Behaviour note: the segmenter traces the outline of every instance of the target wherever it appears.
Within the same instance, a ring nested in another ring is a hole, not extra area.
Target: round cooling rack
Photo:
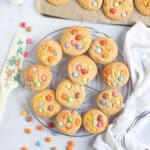
[[[62,34],[66,28],[61,28],[50,33],[41,39],[35,46],[32,50],[30,55],[24,62],[21,77],[22,90],[27,100],[29,109],[32,113],[35,119],[44,126],[50,129],[51,131],[58,132],[56,128],[55,127],[51,128],[49,128],[49,124],[50,122],[54,123],[54,118],[48,119],[40,117],[33,112],[30,103],[32,96],[36,93],[30,89],[24,84],[23,77],[24,72],[29,65],[32,64],[37,64],[39,63],[36,58],[36,50],[39,43],[43,40],[48,39],[52,39],[60,42],[60,38]],[[75,108],[74,110],[77,110],[81,115],[88,110],[93,108],[97,108],[96,102],[96,98],[99,93],[104,90],[108,88],[107,87],[102,80],[101,76],[101,72],[104,65],[97,65],[98,67],[98,73],[95,79],[89,83],[85,85],[86,97],[83,103],[80,107]],[[51,83],[48,88],[55,90],[57,86],[60,81],[66,78],[68,78],[67,70],[67,66],[68,62],[72,57],[64,54],[61,62],[56,66],[50,69],[53,73],[53,79]],[[129,80],[128,84],[120,89],[120,91],[122,94],[125,100],[127,99],[130,93],[131,89],[131,81]],[[89,30],[92,36],[93,40],[103,36],[108,37],[110,37],[108,35],[102,32],[98,32],[96,29],[87,27]],[[75,134],[69,136],[76,137],[88,136],[92,134],[87,133],[82,127],[81,127],[79,131]],[[123,55],[122,57],[122,52],[119,48],[119,52],[118,56],[115,61],[119,61],[124,62]],[[109,117],[110,122],[110,124],[115,117],[111,117],[110,119]],[[63,107],[62,109],[68,109],[64,107]]]

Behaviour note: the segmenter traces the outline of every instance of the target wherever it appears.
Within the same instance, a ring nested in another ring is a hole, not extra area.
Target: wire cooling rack
[[[24,63],[21,76],[22,91],[26,98],[28,103],[29,109],[32,113],[35,119],[44,126],[50,129],[51,131],[58,132],[56,128],[55,127],[51,128],[49,128],[49,122],[54,122],[54,117],[50,119],[48,119],[40,117],[33,112],[30,104],[32,97],[35,93],[35,92],[28,88],[25,84],[23,80],[23,75],[26,68],[31,64],[35,64],[39,63],[36,58],[36,51],[37,47],[42,40],[48,39],[52,39],[60,42],[60,38],[62,34],[66,28],[62,28],[57,30],[56,30],[43,37],[35,46],[31,51],[31,55],[24,62]],[[97,108],[96,102],[96,98],[99,93],[104,90],[108,88],[107,87],[102,80],[101,76],[101,72],[104,66],[105,65],[97,65],[98,69],[98,73],[94,80],[89,83],[85,85],[86,97],[83,103],[80,107],[75,108],[74,110],[78,111],[81,115],[88,110],[93,108]],[[53,73],[53,78],[51,83],[48,87],[54,90],[55,90],[59,82],[63,80],[64,79],[68,78],[67,70],[67,66],[68,62],[72,57],[64,54],[61,62],[56,66],[50,69]],[[92,36],[93,40],[98,38],[99,37],[109,37],[108,35],[102,32],[100,32],[93,28],[87,27],[89,30]],[[127,99],[130,93],[131,89],[131,81],[129,80],[128,84],[120,89],[120,91],[122,94],[125,100]],[[87,136],[92,135],[88,133],[81,127],[79,131],[75,134],[69,136],[78,137]],[[119,53],[115,61],[119,61],[124,62],[123,55],[122,57],[122,52],[119,48]],[[111,117],[110,119],[109,117],[110,122],[110,124],[115,117]],[[62,109],[68,109],[64,107],[63,107]]]

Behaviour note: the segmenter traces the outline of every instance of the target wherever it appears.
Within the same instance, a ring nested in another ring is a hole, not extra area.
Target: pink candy
[[[115,97],[119,96],[118,95],[118,93],[114,91],[113,93],[112,91],[112,96]]]
[[[23,55],[25,58],[29,57],[30,55],[30,53],[26,51],[25,51]]]
[[[77,65],[76,68],[77,71],[80,71],[81,70],[81,66],[79,65]]]
[[[74,40],[72,40],[71,43],[71,45],[76,46],[77,42]]]
[[[98,121],[97,123],[97,127],[100,128],[103,126],[102,122]]]
[[[28,44],[32,44],[33,42],[34,41],[30,38],[27,38],[26,43]]]

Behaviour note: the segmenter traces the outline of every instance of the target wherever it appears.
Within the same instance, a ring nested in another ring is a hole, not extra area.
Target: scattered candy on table
[[[29,128],[27,128],[24,130],[26,134],[31,134],[32,132],[33,131]]]
[[[25,58],[29,57],[30,56],[30,52],[26,51],[25,51],[23,55]]]
[[[73,146],[74,146],[75,142],[74,144],[74,141],[68,141],[68,145]]]
[[[59,132],[57,131],[52,131],[52,135],[54,136],[58,136],[59,134]]]
[[[66,150],[73,150],[73,147],[72,146],[68,146],[67,145]]]
[[[23,116],[27,116],[27,114],[28,114],[26,110],[25,109],[21,111],[21,115]]]
[[[25,22],[21,22],[20,25],[21,28],[25,28],[26,27],[26,23]]]
[[[31,32],[32,30],[32,26],[31,28],[30,26],[26,28],[27,33],[28,32]]]
[[[54,126],[54,124],[55,123],[52,122],[48,123],[48,127],[51,128],[55,127]]]
[[[26,43],[28,44],[32,44],[33,42],[32,38],[27,38]]]
[[[27,150],[29,149],[25,146],[21,147],[21,150]]]
[[[27,116],[26,119],[27,122],[31,122],[33,120],[32,116]]]
[[[37,130],[42,131],[44,130],[44,127],[42,125],[38,125],[36,128]]]
[[[41,147],[43,146],[43,141],[37,141],[36,144],[36,146]]]
[[[45,138],[45,142],[49,143],[50,142],[52,141],[52,138],[48,136],[46,137]]]
[[[52,147],[51,150],[58,150],[57,147]]]

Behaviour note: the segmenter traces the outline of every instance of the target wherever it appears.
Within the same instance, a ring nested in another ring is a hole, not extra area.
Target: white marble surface
[[[24,32],[24,29],[19,28],[19,23],[24,20],[28,25],[33,27],[33,31],[30,33],[25,33],[30,37],[34,38],[34,43],[28,49],[32,48],[37,41],[45,35],[56,29],[63,27],[74,25],[83,25],[93,27],[100,31],[102,31],[108,34],[116,40],[122,49],[123,43],[123,38],[126,31],[130,28],[124,26],[106,25],[96,24],[59,19],[51,18],[42,16],[37,13],[34,8],[34,0],[26,0],[22,6],[16,6],[8,3],[7,0],[0,0],[0,68],[1,68],[7,55],[12,39],[15,34],[19,32]],[[27,123],[24,119],[20,114],[20,111],[24,108],[28,108],[26,104],[26,99],[20,94],[20,90],[21,89],[17,88],[10,94],[8,98],[6,110],[4,116],[3,122],[0,123],[0,150],[19,150],[21,146],[25,145],[29,147],[29,150],[39,150],[37,149],[45,150],[49,150],[53,146],[57,146],[59,150],[65,150],[66,145],[68,140],[72,139],[76,142],[74,150],[93,150],[92,145],[94,138],[89,137],[83,138],[73,138],[62,136],[53,136],[53,141],[49,144],[44,144],[42,148],[35,147],[35,141],[42,139],[50,132],[46,129],[42,133],[37,131],[35,128],[37,122]],[[29,135],[25,135],[23,129],[30,126],[33,130],[33,134]]]

